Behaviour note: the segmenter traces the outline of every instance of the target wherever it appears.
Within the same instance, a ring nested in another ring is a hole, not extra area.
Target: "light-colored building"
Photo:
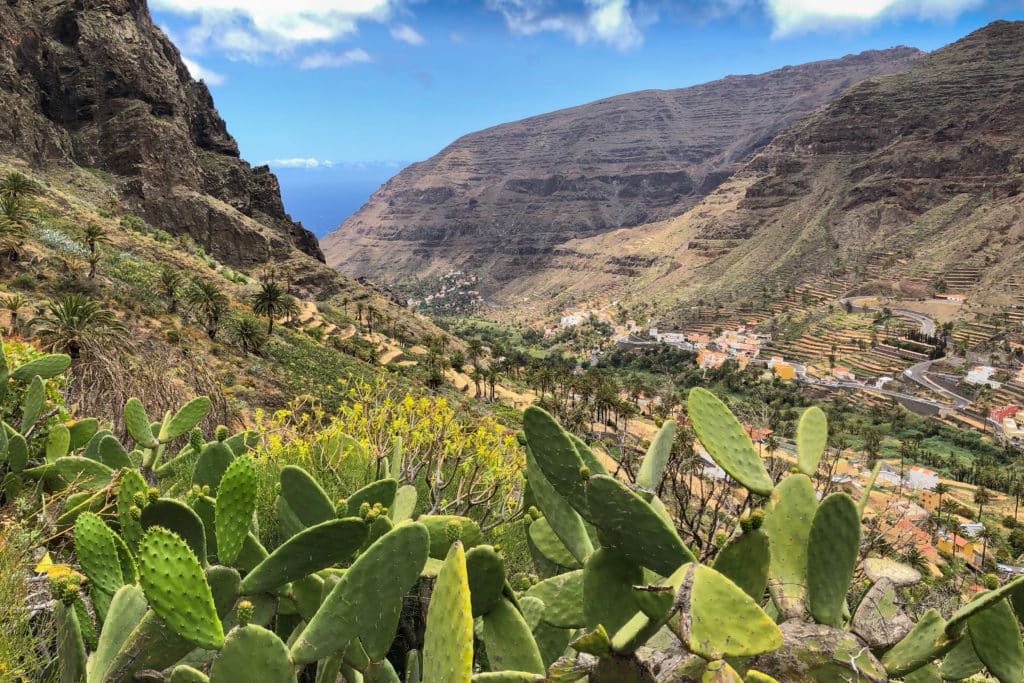
[[[834,378],[843,381],[855,381],[855,375],[849,368],[842,366],[835,366],[831,371]]]
[[[912,489],[917,490],[925,489],[929,490],[933,489],[939,482],[939,477],[934,471],[918,466],[913,466],[905,472],[904,479],[907,486]]]
[[[773,370],[780,379],[787,381],[795,379],[796,374],[795,369],[791,364],[784,362],[776,362],[772,367]]]
[[[999,388],[1000,384],[991,380],[992,375],[996,373],[997,369],[991,366],[974,366],[967,374],[965,380],[968,384],[979,385],[987,384],[993,388]]]

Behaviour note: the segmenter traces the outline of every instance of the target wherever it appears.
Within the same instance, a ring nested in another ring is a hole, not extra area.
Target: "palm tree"
[[[38,188],[34,182],[22,174],[17,172],[11,172],[6,175],[0,183],[0,198],[9,198],[20,199],[24,197],[37,194]]]
[[[89,280],[94,279],[99,259],[99,254],[97,248],[98,243],[109,243],[110,238],[105,228],[98,224],[94,223],[88,223],[83,232],[83,236],[86,242],[89,252],[88,260],[90,265],[90,269],[88,275]]]
[[[182,284],[182,278],[179,272],[168,265],[162,266],[158,276],[158,282],[163,294],[168,300],[168,312],[172,314],[176,312],[179,292]]]
[[[977,536],[982,539],[983,545],[982,547],[980,569],[984,571],[987,549],[990,542],[996,540],[996,534],[994,530],[990,530],[986,525],[979,532]]]
[[[101,308],[100,303],[81,294],[68,294],[61,301],[49,304],[49,316],[38,316],[32,319],[29,324],[34,330],[42,345],[49,350],[65,352],[74,359],[79,358],[82,351],[97,345],[113,343],[124,339],[125,327],[112,311]]]
[[[31,224],[31,213],[27,204],[19,197],[0,196],[0,248],[8,251],[12,250],[17,251]]]
[[[285,290],[273,279],[260,282],[260,291],[253,296],[252,309],[256,313],[267,317],[268,321],[267,333],[272,334],[274,319],[282,315],[287,309],[286,302],[289,297]]]
[[[10,314],[10,332],[16,332],[18,327],[18,316],[19,310],[27,304],[27,300],[24,295],[18,293],[14,293],[9,295],[3,302],[3,306]]]
[[[245,353],[259,354],[266,342],[266,336],[259,321],[250,315],[241,315],[231,320],[227,327],[227,332],[231,341]]]
[[[210,340],[214,339],[219,328],[221,319],[228,309],[229,305],[229,300],[222,290],[213,283],[197,277],[193,279],[189,287],[185,290],[184,297],[192,311],[202,322]]]
[[[975,395],[975,402],[980,410],[983,423],[983,431],[987,434],[989,420],[988,416],[992,401],[992,388],[987,384],[983,384],[977,391]]]
[[[978,504],[978,520],[981,521],[983,506],[989,503],[993,500],[993,494],[983,486],[979,486],[974,493],[974,502]]]

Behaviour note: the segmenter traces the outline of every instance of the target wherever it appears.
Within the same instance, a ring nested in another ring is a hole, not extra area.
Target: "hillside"
[[[0,210],[0,304],[0,329],[5,337],[60,349],[81,348],[68,387],[79,409],[113,418],[130,393],[161,410],[198,393],[212,395],[218,422],[245,422],[257,409],[279,409],[298,396],[310,397],[336,408],[347,376],[369,377],[381,365],[398,363],[421,338],[443,334],[425,318],[411,311],[386,289],[345,277],[325,265],[315,238],[285,212],[277,180],[267,167],[252,168],[241,156],[205,85],[192,79],[173,43],[154,25],[144,0],[85,1],[0,3],[0,109],[6,118],[0,129],[0,181],[5,182]],[[89,336],[92,324],[69,318],[60,324],[78,329],[79,339],[42,340],[39,327],[69,311],[64,306],[76,296],[113,319],[114,335]],[[254,316],[253,298],[265,280],[273,281],[296,310],[279,314],[271,334]],[[212,288],[205,305],[186,301],[202,283]],[[402,372],[415,384],[422,373],[410,359]]]
[[[239,148],[215,108],[207,85],[193,80],[174,45],[153,22],[144,0],[116,0],[109,2],[60,0],[56,2],[7,2],[0,5],[0,109],[6,117],[0,133],[0,153],[17,157],[39,168],[57,163],[99,169],[115,176],[122,200],[151,224],[175,234],[185,233],[230,265],[242,267],[291,258],[295,253],[323,261],[314,236],[285,213],[276,177],[266,167],[254,168],[239,157]]]
[[[960,292],[980,308],[1024,304],[1024,280],[1019,275],[1024,264],[1024,202],[1020,194],[1024,176],[1024,58],[1019,48],[1024,40],[1024,23],[997,22],[925,57],[905,73],[868,79],[847,91],[833,103],[783,131],[745,167],[686,213],[674,219],[569,242],[558,249],[548,268],[529,273],[507,290],[508,295],[535,297],[538,306],[553,295],[568,300],[610,295],[657,303],[663,310],[681,304],[680,315],[696,302],[741,306],[767,293],[770,298],[802,283],[836,295],[849,292],[924,298],[935,292]]]
[[[462,137],[430,159],[406,168],[371,197],[367,204],[321,242],[328,263],[351,275],[364,275],[394,283],[443,274],[452,269],[478,271],[483,291],[492,295],[521,277],[552,263],[563,243],[574,239],[667,219],[684,213],[726,180],[785,127],[838,96],[845,88],[867,77],[906,70],[922,53],[911,48],[896,48],[786,68],[758,75],[738,76],[683,89],[631,93],[495,127]]]

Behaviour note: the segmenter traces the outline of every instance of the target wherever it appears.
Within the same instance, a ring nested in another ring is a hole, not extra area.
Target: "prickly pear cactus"
[[[763,496],[771,495],[773,482],[746,432],[725,404],[706,389],[696,387],[690,390],[688,401],[688,411],[695,432],[698,438],[714,459],[728,474],[749,490]]]
[[[224,636],[214,603],[212,593],[201,566],[190,548],[178,535],[161,527],[153,527],[148,530],[140,545],[138,555],[141,584],[151,608],[175,633],[206,649],[220,649],[224,642]]]
[[[288,683],[293,680],[293,667],[287,646],[274,633],[256,625],[249,625],[232,630],[225,639],[223,649],[212,665],[210,676],[210,683],[233,683],[243,681],[251,681],[255,683]]]
[[[257,479],[255,464],[250,456],[246,455],[233,459],[221,480],[217,495],[215,523],[218,560],[222,563],[230,565],[236,560],[248,533],[256,507]]]
[[[454,683],[468,683],[472,677],[473,665],[473,619],[469,584],[464,551],[461,542],[454,542],[437,579],[427,615],[427,625],[423,653],[423,677],[425,681],[450,681]]]

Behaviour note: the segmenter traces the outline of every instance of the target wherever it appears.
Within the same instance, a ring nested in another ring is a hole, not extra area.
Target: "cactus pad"
[[[1005,599],[971,617],[967,622],[967,629],[977,657],[984,663],[990,673],[1003,683],[1024,681],[1024,645],[1019,624],[1008,602]]]
[[[743,683],[743,680],[737,672],[728,663],[722,660],[708,662],[706,666],[705,670],[701,678],[701,683]]]
[[[451,547],[443,567],[439,573],[428,609],[426,631],[423,649],[423,676],[426,681],[442,681],[456,683],[468,683],[472,675],[473,663],[473,623],[470,592],[464,551],[461,543],[455,542]]]
[[[87,445],[89,442],[98,431],[99,423],[96,418],[83,418],[69,425],[69,444],[68,451],[72,452]]]
[[[601,625],[610,633],[615,633],[631,619],[639,608],[634,596],[633,586],[644,582],[644,573],[639,565],[627,559],[616,551],[606,548],[600,548],[591,555],[583,568],[583,606],[587,627],[593,629]]]
[[[372,506],[378,502],[384,507],[390,508],[394,502],[398,487],[398,483],[393,479],[383,479],[371,483],[353,493],[348,499],[348,516],[359,516],[360,505],[365,502]]]
[[[537,463],[547,480],[554,488],[571,506],[585,518],[589,517],[586,495],[585,480],[580,472],[585,463],[570,437],[558,424],[552,416],[542,409],[530,405],[523,413],[523,427],[530,448]]]
[[[418,496],[415,486],[410,485],[406,485],[399,488],[396,492],[393,503],[390,507],[388,513],[392,520],[396,523],[407,520],[412,519],[414,514]]]
[[[94,587],[111,596],[125,583],[119,560],[113,532],[109,529],[99,516],[91,512],[83,512],[75,521],[75,544],[80,564]]]
[[[754,447],[749,436],[726,405],[709,391],[700,387],[694,387],[688,395],[688,413],[697,437],[717,464],[742,485],[752,492],[765,496],[771,495],[773,484],[760,456]]]
[[[531,632],[521,613],[507,600],[503,599],[489,612],[483,618],[483,639],[487,652],[488,661],[492,669],[499,670],[525,671],[543,675],[546,670],[539,650]]]
[[[50,379],[62,373],[70,367],[71,357],[65,354],[49,354],[29,361],[19,366],[10,373],[10,378],[22,382],[30,382],[36,375],[45,380]]]
[[[28,463],[29,453],[28,445],[24,437],[20,434],[14,434],[9,438],[7,450],[7,463],[10,470],[15,473],[21,473]],[[0,429],[5,428],[0,425]]]
[[[550,525],[546,517],[531,522],[529,529],[529,537],[540,553],[548,560],[559,566],[571,569],[579,568],[581,564],[571,551],[563,544]]]
[[[208,683],[209,679],[204,673],[190,666],[184,665],[179,665],[172,670],[170,675],[167,679],[167,683]]]
[[[53,615],[57,628],[57,658],[60,669],[60,683],[75,683],[82,679],[86,666],[86,652],[80,623],[76,611],[72,605],[66,605],[59,601],[55,601],[53,608]]]
[[[69,450],[70,440],[70,430],[64,424],[58,424],[53,426],[50,430],[45,443],[45,460],[49,463],[55,462],[59,458],[67,455]]]
[[[204,447],[195,463],[193,470],[192,486],[209,487],[210,495],[216,497],[221,480],[236,455],[222,442],[212,442]]]
[[[128,453],[114,435],[106,435],[99,442],[97,449],[97,454],[101,462],[112,469],[129,468],[135,467]]]
[[[588,535],[582,519],[576,511],[554,488],[546,478],[529,447],[526,448],[527,475],[531,491],[539,507],[543,512],[551,529],[565,547],[579,563],[583,563],[593,550],[593,545]]]
[[[888,579],[897,587],[913,585],[921,581],[921,573],[916,569],[908,565],[886,558],[868,558],[863,561],[865,573],[870,580],[877,582],[884,578]]]
[[[844,492],[836,492],[825,498],[816,511],[809,536],[807,550],[807,609],[817,622],[836,627],[841,625],[846,597],[854,572],[860,548],[860,520],[855,501]]]
[[[762,529],[751,529],[728,542],[717,555],[712,566],[717,571],[731,580],[758,603],[762,599],[768,582],[769,564],[769,539]]]
[[[231,631],[224,641],[223,649],[212,665],[209,683],[234,683],[244,681],[251,681],[255,683],[290,683],[293,679],[292,664],[287,646],[273,633],[257,625],[249,625]]]
[[[694,561],[693,555],[683,543],[673,527],[645,501],[616,479],[603,475],[591,476],[587,483],[587,494],[592,500],[601,501],[601,505],[594,505],[591,510],[592,521],[601,533],[606,545],[622,554],[626,558],[663,576],[668,576],[683,564]]]
[[[388,630],[393,634],[397,626],[397,614],[393,624],[385,624],[379,617],[382,605],[400,604],[405,594],[418,578],[427,560],[430,541],[429,535],[422,524],[408,523],[397,527],[385,535],[359,556],[326,597],[320,608],[297,639],[291,649],[293,660],[299,664],[315,661],[343,647],[357,636],[364,635],[370,623],[380,630]]]
[[[193,510],[179,501],[168,499],[160,499],[149,504],[142,510],[141,519],[142,528],[146,530],[158,526],[171,531],[186,542],[201,564],[205,566],[207,561],[206,554],[206,536],[203,522]]]
[[[966,679],[982,671],[985,665],[977,656],[970,638],[962,638],[946,655],[942,661],[940,673],[943,680],[959,680]]]
[[[45,384],[44,380],[37,376],[31,382],[24,395],[22,401],[22,418],[19,431],[23,434],[27,434],[30,429],[34,426],[41,416],[46,403]]]
[[[422,515],[416,520],[427,529],[430,539],[430,557],[441,560],[445,559],[454,540],[451,536],[452,530],[457,527],[457,540],[461,541],[464,548],[470,548],[480,544],[483,539],[479,526],[474,520],[465,517],[448,515]]]
[[[113,477],[113,470],[100,462],[84,457],[66,456],[57,459],[53,465],[56,472],[67,482],[79,488],[95,489],[108,485]]]
[[[251,456],[246,455],[235,458],[230,464],[221,481],[216,500],[215,533],[219,561],[229,565],[234,563],[242,547],[251,525],[256,506],[257,484],[256,468]]]
[[[147,605],[142,589],[136,585],[124,585],[115,593],[110,603],[108,616],[100,635],[97,646],[87,663],[87,679],[90,683],[94,681],[104,681],[111,664],[135,627],[142,621],[147,609]]]
[[[655,491],[661,482],[665,468],[670,456],[676,429],[676,422],[671,419],[666,421],[657,433],[648,448],[636,478],[636,484],[644,489]]]
[[[124,409],[124,417],[127,431],[136,443],[145,448],[152,448],[157,445],[157,441],[152,432],[149,419],[142,403],[138,398],[132,397],[126,403]]]
[[[466,554],[466,565],[472,603],[472,612],[474,617],[482,616],[492,610],[502,598],[505,579],[505,568],[504,561],[491,545],[482,545],[471,549]]]
[[[804,411],[798,425],[796,442],[799,470],[809,476],[813,476],[816,472],[827,445],[828,429],[827,418],[823,410],[817,406],[813,406]]]
[[[160,442],[165,442],[175,439],[184,434],[200,423],[209,411],[212,403],[207,396],[201,396],[191,400],[179,409],[174,415],[164,422],[159,433]]]
[[[312,526],[336,518],[335,508],[331,501],[317,482],[302,468],[290,465],[283,468],[280,474],[281,495],[300,522],[306,526]]]
[[[369,530],[365,522],[355,517],[331,520],[311,527],[289,539],[253,569],[242,581],[242,591],[247,594],[270,591],[309,574],[348,560],[363,545]]]
[[[811,480],[804,474],[792,474],[781,481],[771,494],[767,507],[763,528],[768,536],[770,548],[769,579],[769,589],[776,605],[787,618],[799,617],[804,613],[807,581],[807,544],[818,503]]]
[[[583,569],[555,576],[540,582],[530,588],[525,595],[541,600],[545,606],[543,620],[553,626],[561,628],[581,628],[586,626],[587,622],[583,606]]]
[[[211,590],[199,562],[187,543],[176,534],[162,527],[153,527],[148,530],[139,547],[139,559],[140,581],[151,608],[173,631],[182,637],[206,649],[220,649],[224,641],[221,623],[217,615]]]
[[[682,608],[679,630],[681,639],[688,649],[706,659],[712,660],[724,657],[750,656],[774,650],[782,646],[782,634],[775,622],[745,592],[724,576],[712,569],[699,564],[692,564],[688,577],[683,582],[677,600]]]
[[[930,609],[924,613],[909,633],[891,649],[882,656],[882,663],[890,677],[901,677],[941,657],[955,645],[955,641],[945,635],[946,622],[936,610]]]
[[[573,434],[567,432],[569,438],[583,462],[592,475],[609,475],[610,473],[602,461],[585,442]]]

